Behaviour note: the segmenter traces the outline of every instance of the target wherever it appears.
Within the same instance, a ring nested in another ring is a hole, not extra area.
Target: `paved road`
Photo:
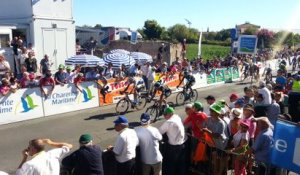
[[[21,151],[27,147],[29,140],[36,138],[49,138],[58,141],[68,142],[74,144],[75,148],[78,146],[78,139],[81,134],[86,133],[91,133],[94,137],[94,142],[104,148],[111,144],[113,144],[117,134],[113,129],[113,121],[116,117],[115,113],[115,105],[100,108],[96,108],[78,111],[44,118],[0,126],[1,139],[0,150],[0,170],[8,172],[14,172],[18,165],[21,159]],[[198,99],[204,103],[204,97],[211,94],[219,99],[222,98],[228,100],[229,93],[233,92],[242,93],[243,87],[247,86],[234,83],[222,85],[214,87],[209,87],[198,90],[199,95]],[[140,111],[132,111],[126,115],[128,117],[131,127],[138,126],[139,116],[144,110]],[[185,116],[183,106],[176,108],[177,113],[182,116]],[[175,95],[173,95],[167,100],[175,102]],[[154,126],[160,126],[163,120],[156,122]]]

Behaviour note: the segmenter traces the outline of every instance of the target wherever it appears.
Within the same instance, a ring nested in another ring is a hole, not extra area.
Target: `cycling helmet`
[[[159,81],[157,81],[154,85],[155,88],[159,88],[160,87],[162,83],[160,79]]]
[[[170,96],[172,92],[171,89],[167,88],[165,88],[164,90],[164,94],[167,98],[168,97]]]

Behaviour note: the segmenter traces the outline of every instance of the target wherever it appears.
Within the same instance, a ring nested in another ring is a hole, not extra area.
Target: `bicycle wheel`
[[[146,105],[147,101],[145,97],[138,97],[138,102],[135,107],[138,111],[139,110],[144,109],[144,108]]]
[[[117,114],[124,114],[128,111],[129,105],[129,101],[126,99],[122,99],[117,103],[116,108],[116,110],[115,108]]]
[[[190,94],[190,101],[192,102],[196,102],[198,98],[198,93],[196,89],[193,89],[191,93]]]
[[[154,121],[152,122],[156,122],[158,117],[158,110],[156,106],[149,106],[151,107],[147,108],[146,113],[147,113],[152,117],[150,118]]]
[[[185,102],[185,96],[184,92],[179,92],[176,97],[176,104],[179,105],[183,105]]]

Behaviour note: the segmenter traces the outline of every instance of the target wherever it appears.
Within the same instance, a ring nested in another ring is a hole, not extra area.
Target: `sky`
[[[206,31],[208,27],[210,31],[218,31],[222,29],[233,28],[237,24],[244,24],[246,21],[260,26],[263,28],[274,29],[284,29],[288,28],[295,29],[300,29],[300,0],[105,0],[73,0],[74,8],[74,17],[77,26],[101,24],[103,26],[128,27],[134,30],[143,27],[145,21],[154,19],[162,26],[167,27],[167,28],[175,24],[185,24],[188,26],[185,18],[192,22],[191,27]]]

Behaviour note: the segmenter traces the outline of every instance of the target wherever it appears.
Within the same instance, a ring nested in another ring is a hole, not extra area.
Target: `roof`
[[[252,27],[256,28],[260,28],[260,26],[252,24],[248,22],[246,22],[246,23],[238,25],[237,24],[237,28],[248,28]]]

